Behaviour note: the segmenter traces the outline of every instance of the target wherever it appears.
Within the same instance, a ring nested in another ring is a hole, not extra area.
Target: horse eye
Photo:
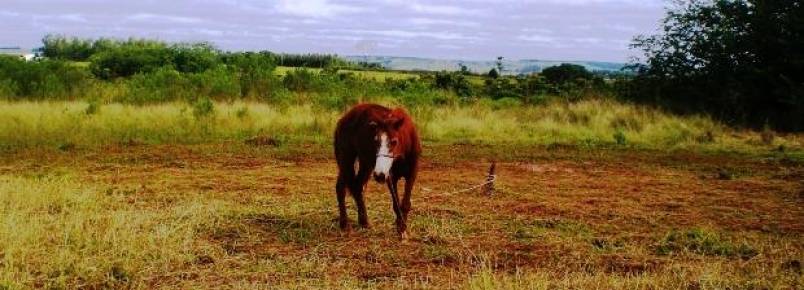
[[[390,145],[395,146],[397,143],[397,139],[392,139],[390,143]]]

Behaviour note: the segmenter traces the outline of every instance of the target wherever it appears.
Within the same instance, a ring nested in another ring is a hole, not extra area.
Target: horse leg
[[[392,176],[387,179],[387,184],[391,195],[393,210],[395,214],[396,218],[396,222],[397,230],[400,235],[404,235],[405,227],[402,214],[400,207],[398,193],[397,189],[397,185],[399,178],[395,176]]]
[[[406,228],[407,221],[408,219],[408,215],[411,208],[411,195],[415,181],[415,176],[410,176],[405,179],[405,184],[404,193],[401,204],[401,208],[403,220],[403,232]]]
[[[339,214],[339,225],[342,230],[345,230],[349,228],[349,222],[347,216],[345,199],[346,197],[346,189],[352,191],[351,186],[355,177],[354,166],[356,156],[347,152],[336,152],[336,156],[338,165],[338,175],[336,183],[336,190]]]
[[[365,186],[370,176],[370,169],[363,165],[366,163],[361,163],[359,170],[351,191],[356,204],[358,215],[358,221],[361,227],[367,228],[371,227],[368,221],[367,212],[365,204],[364,192]]]
[[[347,181],[343,174],[339,174],[336,184],[336,189],[338,205],[339,213],[339,225],[342,230],[346,230],[349,226],[346,211],[346,206],[345,202],[346,190]]]

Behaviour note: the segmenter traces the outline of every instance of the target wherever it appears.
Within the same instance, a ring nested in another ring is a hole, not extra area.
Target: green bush
[[[208,117],[214,114],[214,105],[211,99],[207,97],[203,97],[196,100],[193,104],[193,115],[198,119]]]
[[[442,71],[436,73],[434,77],[434,86],[440,89],[453,91],[455,94],[461,98],[466,99],[473,97],[475,93],[472,86],[466,78],[464,74],[460,72],[450,72]]]
[[[321,87],[320,76],[310,70],[306,69],[295,69],[287,72],[282,81],[285,88],[292,91],[297,92],[303,92],[320,91]]]
[[[171,59],[174,66],[177,71],[185,73],[200,73],[216,67],[220,64],[220,60],[218,57],[218,53],[211,45],[204,43],[197,43],[199,44],[177,45],[173,46],[171,49],[172,54]]]
[[[616,144],[622,146],[626,145],[627,143],[627,139],[623,131],[619,129],[617,129],[617,130],[613,135],[613,139],[614,139]]]
[[[70,65],[62,61],[54,60],[48,60],[36,62],[27,62],[11,57],[0,56],[0,83],[3,87],[0,91],[6,98],[19,99],[25,98],[40,99],[67,99],[77,97],[82,97],[81,93],[85,90],[89,83],[90,77],[84,70]]]
[[[580,65],[564,63],[563,64],[546,68],[540,73],[545,78],[547,82],[554,84],[562,84],[575,81],[580,79],[585,80],[590,80],[594,78],[593,74],[584,67]]]
[[[101,79],[109,80],[124,77],[128,77],[140,73],[147,73],[155,71],[161,67],[172,67],[172,58],[171,51],[165,47],[148,48],[130,47],[123,47],[101,52],[92,56],[90,67],[92,74]]]
[[[221,59],[224,64],[235,73],[238,80],[239,80],[241,97],[245,98],[249,97],[257,99],[266,99],[272,97],[277,90],[277,81],[273,71],[276,67],[273,55],[267,52],[261,52],[257,53],[251,52],[243,53],[229,53],[221,55]]]
[[[195,94],[190,82],[184,75],[169,67],[164,67],[150,73],[143,73],[135,75],[126,82],[128,88],[127,93],[123,95],[115,101],[138,104],[153,103],[167,101],[173,101],[187,99]]]
[[[222,66],[219,66],[200,73],[190,74],[186,74],[195,91],[194,94],[208,96],[214,99],[221,100],[232,100],[241,98],[241,82],[238,75],[233,69]]]
[[[92,100],[90,101],[89,101],[88,105],[84,112],[85,112],[86,115],[93,115],[99,112],[100,106],[99,102],[96,100]]]
[[[408,79],[387,79],[384,84],[386,91],[389,91],[392,96],[403,104],[410,107],[415,106],[441,105],[448,104],[453,104],[458,101],[454,97],[458,94],[450,94],[443,90],[435,89],[425,80],[410,78]]]
[[[518,98],[506,97],[494,101],[494,102],[492,106],[495,110],[504,109],[508,109],[518,107],[522,105],[522,100],[521,102]]]

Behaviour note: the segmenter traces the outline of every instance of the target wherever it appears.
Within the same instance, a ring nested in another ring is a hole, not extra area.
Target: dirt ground
[[[693,289],[713,287],[802,289],[801,261],[804,255],[804,165],[786,159],[692,153],[612,150],[586,150],[558,147],[506,147],[459,145],[428,145],[413,197],[408,240],[399,240],[393,230],[393,218],[388,191],[372,181],[368,186],[367,200],[371,229],[358,228],[352,200],[347,201],[354,229],[346,233],[337,229],[334,187],[336,168],[327,147],[312,145],[295,148],[252,147],[238,144],[174,146],[114,146],[101,149],[27,150],[1,155],[0,170],[1,175],[28,176],[63,172],[109,192],[123,194],[126,201],[140,208],[159,209],[187,199],[216,199],[231,205],[214,225],[197,228],[197,242],[189,246],[194,258],[164,272],[132,271],[131,278],[139,285],[169,288],[335,287],[358,288],[485,288],[509,277],[516,277],[509,287],[532,285],[527,279],[540,280],[548,285],[582,288],[652,288],[675,287]],[[497,192],[489,197],[477,191],[447,194],[483,181],[491,160],[497,161]],[[487,273],[492,281],[482,281],[480,273]]]

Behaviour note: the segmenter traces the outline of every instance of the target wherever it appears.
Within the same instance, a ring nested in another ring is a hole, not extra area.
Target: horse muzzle
[[[388,177],[385,173],[379,172],[381,173],[376,173],[376,171],[373,175],[374,180],[379,183],[385,183]]]

